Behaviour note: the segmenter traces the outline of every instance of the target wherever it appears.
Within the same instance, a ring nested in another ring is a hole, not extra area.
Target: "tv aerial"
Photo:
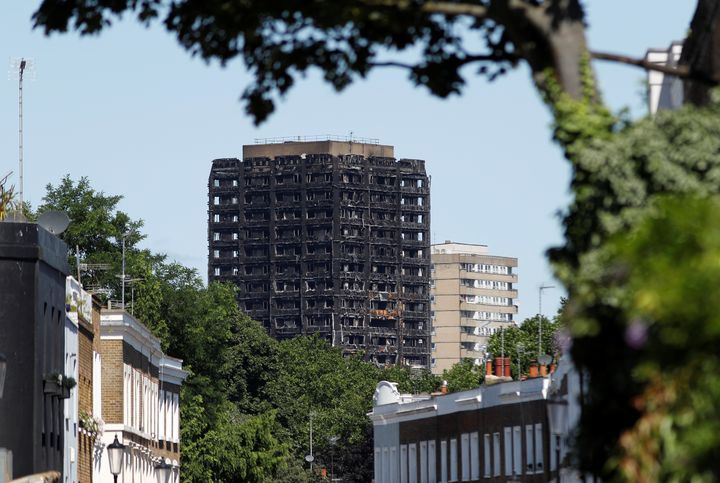
[[[37,222],[39,225],[54,235],[61,235],[67,228],[69,226],[70,220],[68,216],[65,212],[57,211],[49,211],[40,215]]]

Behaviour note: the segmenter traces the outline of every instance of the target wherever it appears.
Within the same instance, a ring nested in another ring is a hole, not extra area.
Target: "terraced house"
[[[182,368],[182,361],[164,354],[160,346],[160,341],[139,321],[122,309],[104,309],[101,314],[100,350],[102,361],[101,402],[104,430],[101,436],[102,443],[105,447],[113,442],[115,437],[125,446],[124,464],[120,481],[147,482],[156,482],[155,467],[161,461],[173,465],[175,482],[180,481],[180,388],[187,374]],[[107,451],[96,452],[93,481],[112,482],[113,478],[107,460]]]

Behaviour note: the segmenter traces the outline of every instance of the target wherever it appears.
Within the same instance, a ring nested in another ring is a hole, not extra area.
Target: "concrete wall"
[[[311,142],[291,142],[267,144],[243,145],[243,159],[263,157],[272,158],[278,156],[300,155],[305,153],[338,155],[353,154],[365,156],[394,157],[394,147],[389,145],[357,143],[353,142],[325,141],[315,141]]]

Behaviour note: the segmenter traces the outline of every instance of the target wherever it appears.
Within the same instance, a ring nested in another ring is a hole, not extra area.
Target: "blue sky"
[[[36,80],[25,85],[25,198],[37,207],[48,183],[56,183],[68,172],[74,179],[87,175],[97,190],[126,196],[120,206],[134,218],[145,219],[146,246],[197,269],[205,278],[207,269],[207,180],[212,158],[241,156],[242,145],[264,137],[327,134],[373,137],[396,147],[396,157],[425,159],[432,178],[432,240],[487,244],[493,254],[519,257],[520,319],[537,313],[539,284],[553,282],[544,252],[562,241],[557,212],[568,204],[569,167],[550,137],[550,117],[531,84],[527,68],[521,68],[491,84],[471,76],[463,95],[445,100],[433,98],[425,90],[412,87],[401,70],[378,71],[338,95],[314,73],[298,83],[268,122],[256,129],[237,100],[249,78],[240,62],[232,62],[225,68],[191,58],[159,24],[147,30],[128,18],[97,37],[80,38],[75,33],[47,38],[39,31],[32,31],[30,18],[39,1],[5,0],[0,10],[0,59],[8,65],[11,58],[23,56],[36,59]],[[648,47],[662,47],[684,36],[694,9],[694,2],[597,0],[587,2],[590,44],[593,49],[642,56]],[[639,93],[646,74],[636,68],[597,63],[596,70],[605,98],[615,111],[626,106],[642,116],[645,108]],[[17,82],[0,81],[0,177],[17,168]],[[544,291],[543,309],[546,314],[554,313],[563,290]]]

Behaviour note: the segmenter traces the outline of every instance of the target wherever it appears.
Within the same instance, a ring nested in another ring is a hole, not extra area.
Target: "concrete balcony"
[[[472,333],[460,332],[460,342],[479,343],[484,343],[487,339],[488,336],[471,334]]]
[[[511,283],[518,283],[518,274],[501,274],[480,272],[460,270],[460,277],[470,279],[481,279],[495,281],[499,281]]]
[[[518,311],[518,307],[515,305],[494,305],[478,303],[470,303],[460,302],[460,310],[464,311],[483,312],[481,311],[488,312],[505,313],[516,314]]]
[[[475,288],[471,287],[461,286],[460,289],[460,295],[481,295],[502,297],[513,298],[513,299],[517,298],[518,294],[517,290],[501,290],[485,288]]]

